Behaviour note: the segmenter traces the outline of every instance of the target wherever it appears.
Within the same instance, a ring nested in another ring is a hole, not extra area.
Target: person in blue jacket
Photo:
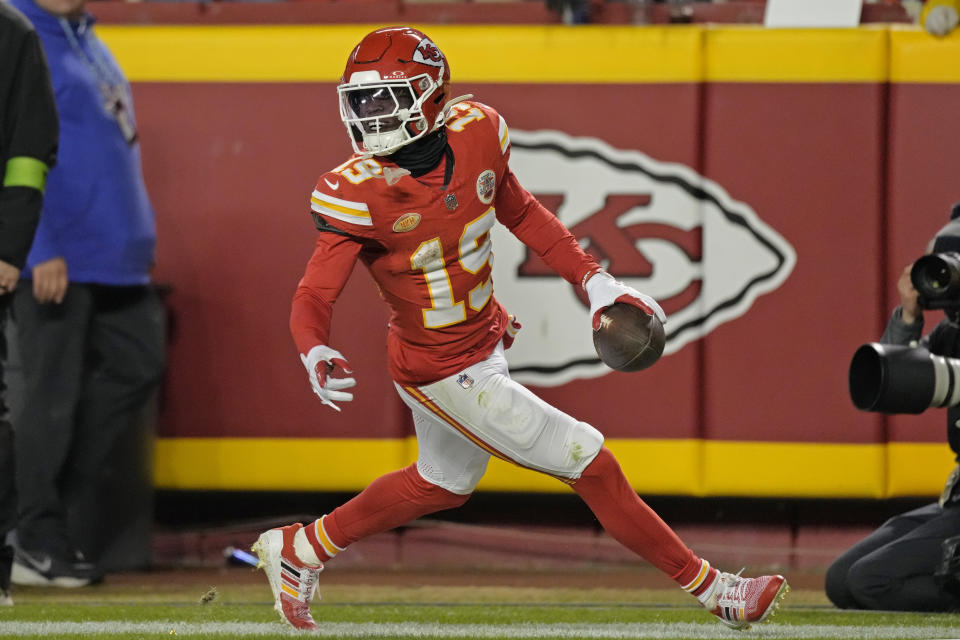
[[[158,384],[164,368],[163,311],[150,280],[156,239],[153,211],[143,179],[130,86],[115,59],[95,34],[94,19],[85,9],[85,0],[12,0],[34,25],[48,59],[58,112],[61,117],[58,163],[49,173],[39,226],[13,299],[14,336],[22,369],[22,393],[11,399],[16,436],[17,480],[19,507],[13,575],[14,584],[82,586],[98,579],[99,568],[82,557],[98,553],[84,537],[106,514],[97,512],[103,503],[93,494],[110,470],[110,454],[116,443],[143,425],[143,412]]]

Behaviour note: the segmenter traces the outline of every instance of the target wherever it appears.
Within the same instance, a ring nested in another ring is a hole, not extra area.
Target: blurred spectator
[[[825,584],[827,597],[839,608],[854,609],[918,611],[957,611],[960,606],[960,557],[957,553],[960,527],[960,464],[948,477],[939,501],[894,517],[843,554],[828,568]],[[954,357],[960,356],[960,328],[956,311],[949,312],[928,335],[922,337],[924,323],[923,310],[910,278],[911,264],[902,271],[898,283],[901,304],[894,309],[880,342],[886,344],[910,346],[918,343],[933,354]],[[951,222],[938,233],[931,246],[931,253],[960,251],[960,204],[954,206]],[[953,425],[960,424],[960,406],[947,409],[947,440],[956,457],[960,461],[960,430]]]
[[[3,543],[16,520],[16,503],[13,432],[4,400],[4,366],[6,359],[6,344],[3,333],[7,310],[34,236],[41,208],[47,172],[55,162],[58,132],[57,113],[47,65],[40,42],[32,26],[20,12],[0,1],[0,59],[5,63],[0,69],[0,173],[3,177],[0,187],[0,605],[13,604],[10,595],[10,577],[14,550]]]
[[[12,575],[14,584],[81,586],[98,579],[99,567],[83,560],[83,552],[96,559],[112,533],[103,524],[116,516],[97,492],[116,464],[111,455],[118,443],[143,426],[142,414],[159,381],[164,365],[162,310],[150,281],[155,241],[154,217],[142,176],[130,87],[115,60],[93,31],[94,18],[85,10],[85,0],[12,0],[35,25],[48,58],[58,110],[62,115],[58,165],[50,172],[40,224],[13,301],[14,336],[22,370],[22,394],[11,394],[16,437],[19,502],[16,551]],[[113,484],[133,483],[139,479],[127,476],[113,478]]]

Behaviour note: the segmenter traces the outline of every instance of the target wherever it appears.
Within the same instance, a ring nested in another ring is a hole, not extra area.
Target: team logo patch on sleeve
[[[404,214],[397,219],[393,225],[393,231],[397,233],[401,233],[410,231],[417,227],[421,220],[421,215],[418,213],[412,212]]]
[[[495,191],[495,173],[489,169],[482,172],[479,176],[477,180],[476,186],[478,198],[485,204],[490,204],[493,199]]]

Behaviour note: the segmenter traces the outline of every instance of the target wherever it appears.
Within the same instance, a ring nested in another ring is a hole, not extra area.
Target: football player
[[[293,299],[290,326],[313,389],[322,403],[338,411],[337,402],[352,401],[354,381],[344,356],[328,344],[332,307],[358,259],[371,272],[391,310],[387,341],[389,369],[399,395],[412,411],[419,446],[418,462],[380,478],[348,502],[305,527],[299,523],[263,532],[254,547],[272,587],[277,611],[296,629],[317,629],[308,607],[324,564],[354,542],[428,514],[462,505],[474,490],[492,455],[568,483],[584,500],[610,535],[665,573],[729,627],[744,628],[772,614],[789,588],[781,575],[748,578],[720,572],[692,551],[634,492],[597,429],[553,408],[510,377],[504,355],[520,327],[492,294],[490,229],[499,221],[571,284],[586,289],[593,323],[614,301],[626,302],[666,320],[657,301],[615,280],[581,249],[573,235],[519,183],[509,167],[510,141],[506,122],[494,109],[467,96],[451,97],[449,62],[434,42],[415,28],[391,27],[368,33],[350,54],[338,89],[341,116],[355,154],[319,179],[311,199],[317,244]]]

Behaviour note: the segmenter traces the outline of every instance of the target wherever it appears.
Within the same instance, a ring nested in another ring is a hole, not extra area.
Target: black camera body
[[[950,407],[960,404],[960,359],[934,355],[924,348],[874,343],[868,343],[857,349],[851,362],[849,374],[849,389],[854,405],[861,410],[888,413],[903,413],[918,414],[932,407]],[[960,320],[960,253],[951,251],[924,255],[915,262],[911,270],[911,280],[918,293],[918,305],[927,310],[942,309],[955,324]]]
[[[927,254],[915,261],[911,270],[911,281],[918,294],[918,303],[922,308],[931,310],[942,309],[952,313],[947,314],[953,316],[960,308],[960,253],[951,251],[941,253]]]
[[[889,413],[903,413],[918,414],[932,407],[951,407],[960,405],[960,358],[932,354],[922,346],[907,346],[870,343],[862,346],[855,352],[849,369],[849,389],[854,404],[859,410]],[[911,281],[918,294],[918,303],[922,309],[943,310],[951,323],[960,327],[960,202],[953,206],[949,222],[936,235],[928,248],[928,253],[915,261],[911,269]]]

